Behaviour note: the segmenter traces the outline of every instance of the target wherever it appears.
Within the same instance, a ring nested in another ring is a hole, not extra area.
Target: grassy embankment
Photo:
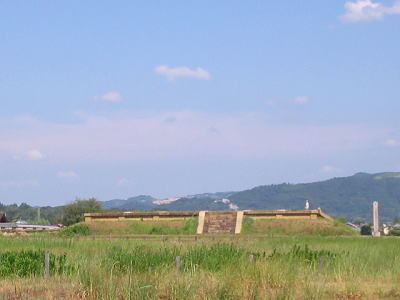
[[[311,235],[330,236],[353,235],[359,234],[339,221],[335,220],[333,221],[325,219],[305,220],[275,219],[265,219],[255,220],[249,217],[245,217],[242,230],[242,235],[268,235],[273,236]],[[192,235],[196,234],[197,224],[197,218],[185,220],[159,221],[139,221],[99,222],[83,223],[89,227],[91,235],[110,235],[108,234],[121,235],[137,234],[146,235]]]
[[[242,233],[246,235],[258,234],[277,235],[275,236],[298,235],[340,236],[349,235],[359,235],[356,231],[347,226],[339,220],[331,220],[319,218],[320,219],[302,220],[280,219],[261,219],[255,220],[249,217],[245,217],[243,222]]]
[[[400,299],[400,239],[393,238],[323,237],[274,237],[259,239],[236,240],[227,244],[220,244],[201,239],[196,241],[182,243],[172,239],[166,242],[100,239],[96,240],[56,237],[52,235],[38,235],[15,237],[0,237],[0,242],[2,246],[0,256],[6,256],[5,252],[18,253],[23,250],[41,250],[59,256],[65,255],[65,265],[47,280],[43,279],[43,271],[19,276],[12,272],[19,270],[18,265],[3,272],[0,281],[0,298],[7,299],[210,299]],[[182,261],[180,273],[175,270],[175,256],[180,256]],[[20,261],[21,265],[28,263],[27,259]],[[249,262],[251,254],[254,261]],[[31,264],[33,271],[36,264]]]
[[[105,221],[86,223],[81,223],[88,226],[92,235],[107,235],[111,234],[120,235],[133,234],[148,235],[169,235],[192,234],[196,234],[197,226],[197,218],[193,218],[186,220],[167,220],[153,221],[150,220],[146,221],[115,221],[105,222]]]

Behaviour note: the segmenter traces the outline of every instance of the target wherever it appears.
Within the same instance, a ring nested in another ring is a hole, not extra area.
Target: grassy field
[[[296,236],[288,237],[237,237],[227,242],[219,242],[208,237],[183,242],[172,236],[166,241],[147,241],[84,237],[63,237],[58,234],[38,234],[25,236],[0,237],[1,248],[0,261],[4,267],[0,269],[1,278],[0,295],[1,299],[400,299],[400,238],[328,237]],[[51,278],[43,278],[43,252],[51,252],[51,257],[66,258],[62,262],[52,265]],[[180,271],[176,270],[175,260],[178,255],[181,259]]]

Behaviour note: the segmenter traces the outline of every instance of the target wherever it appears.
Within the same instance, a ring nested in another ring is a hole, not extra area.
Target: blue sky
[[[78,197],[96,197],[101,200],[148,194],[163,198],[195,193],[244,189],[263,184],[286,182],[305,182],[352,174],[356,172],[400,171],[400,38],[400,2],[363,0],[347,1],[294,1],[92,1],[2,1],[0,8],[0,202],[57,205],[67,203]]]

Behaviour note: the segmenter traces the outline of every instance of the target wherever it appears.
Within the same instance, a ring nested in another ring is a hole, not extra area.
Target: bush
[[[67,236],[72,236],[77,235],[86,236],[90,234],[91,233],[90,229],[87,225],[83,224],[75,224],[77,225],[73,225],[66,228],[61,231],[61,234]]]
[[[282,257],[286,259],[289,258],[299,259],[309,263],[313,264],[320,261],[321,258],[324,257],[330,259],[336,258],[339,254],[332,252],[328,250],[313,250],[308,247],[308,245],[305,245],[303,249],[300,245],[294,245],[291,250],[287,253],[283,253],[277,252],[275,248],[273,252],[270,256],[271,258],[276,257]]]
[[[398,229],[394,229],[390,231],[390,235],[395,236],[400,236],[400,230]]]
[[[372,235],[372,231],[370,226],[368,225],[363,225],[361,228],[361,235]]]

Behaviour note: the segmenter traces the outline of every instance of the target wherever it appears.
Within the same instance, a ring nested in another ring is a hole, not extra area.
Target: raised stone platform
[[[201,212],[197,211],[176,211],[172,212],[166,211],[154,211],[152,212],[123,212],[89,213],[85,213],[85,222],[104,221],[113,221],[136,220],[140,220],[144,221],[149,220],[185,220],[194,217],[200,216]],[[316,210],[251,210],[241,211],[244,216],[248,216],[257,219],[272,219],[276,218],[295,219],[310,219],[323,218],[332,219],[327,214],[323,213],[321,209]],[[229,213],[237,213],[231,211]]]
[[[199,219],[198,223],[197,234],[237,234],[241,232],[243,218],[246,216],[256,219],[313,219],[322,218],[331,219],[331,217],[323,213],[321,209],[316,210],[264,210],[256,211],[252,210],[246,211],[207,211],[175,212],[135,212],[113,213],[85,213],[85,222],[118,221],[138,221],[177,220],[184,220],[196,217]]]

